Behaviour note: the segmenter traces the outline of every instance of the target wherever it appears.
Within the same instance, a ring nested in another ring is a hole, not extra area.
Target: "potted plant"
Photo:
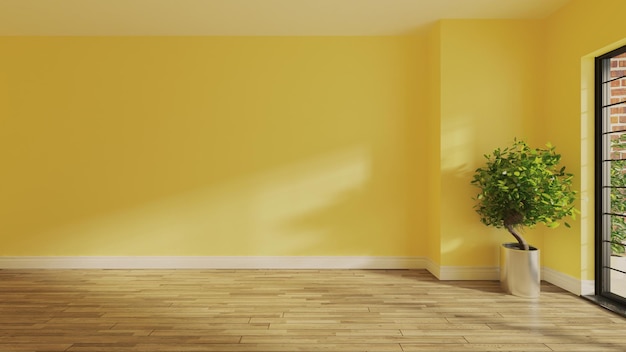
[[[573,204],[576,198],[576,193],[572,188],[573,175],[564,171],[565,167],[559,167],[561,156],[555,152],[555,147],[549,144],[544,148],[531,148],[523,141],[515,139],[512,145],[503,149],[497,148],[490,154],[485,155],[486,164],[476,170],[471,183],[481,189],[476,197],[475,209],[479,215],[482,223],[499,228],[505,228],[518,242],[502,244],[500,276],[503,288],[508,292],[522,297],[538,297],[540,282],[539,250],[528,244],[520,232],[523,227],[532,227],[540,222],[551,228],[559,227],[559,221],[567,216],[574,218],[577,212]],[[564,226],[571,226],[566,221]]]

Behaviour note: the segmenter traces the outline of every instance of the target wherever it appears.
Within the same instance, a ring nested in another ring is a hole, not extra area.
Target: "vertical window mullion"
[[[610,107],[604,107],[610,103],[610,84],[605,82],[610,81],[610,59],[605,58],[599,62],[601,75],[600,94],[601,113],[600,116],[602,137],[600,138],[601,142],[601,160],[607,160],[611,159],[610,153],[612,136],[606,133],[611,131],[610,111]],[[600,294],[610,291],[610,255],[606,255],[610,250],[610,246],[612,219],[610,215],[603,215],[601,219],[602,223],[601,228],[601,248],[602,252],[600,264],[601,276],[601,290]],[[601,197],[602,201],[601,205],[603,214],[611,213],[611,182],[610,175],[611,161],[606,162],[601,162],[602,171],[601,186],[603,190]]]

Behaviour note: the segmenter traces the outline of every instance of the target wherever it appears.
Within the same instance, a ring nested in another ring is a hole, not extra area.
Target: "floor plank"
[[[64,352],[213,351],[406,351],[626,351],[626,320],[545,282],[539,299],[524,299],[504,294],[496,281],[440,282],[424,270],[0,270],[0,351]]]

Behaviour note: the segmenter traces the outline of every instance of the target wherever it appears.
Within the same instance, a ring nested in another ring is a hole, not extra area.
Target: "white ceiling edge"
[[[0,36],[237,36],[319,36],[336,35],[349,36],[400,35],[410,33],[440,19],[538,19],[547,17],[571,0],[0,0]]]

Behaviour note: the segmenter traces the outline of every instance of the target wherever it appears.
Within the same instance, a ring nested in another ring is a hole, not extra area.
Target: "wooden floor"
[[[424,270],[377,271],[371,270],[107,270],[0,270],[0,351],[69,351],[73,352],[158,351],[518,351],[626,351],[626,320],[584,300],[548,284],[543,285],[541,299],[531,300],[502,294],[497,282],[439,282]]]

